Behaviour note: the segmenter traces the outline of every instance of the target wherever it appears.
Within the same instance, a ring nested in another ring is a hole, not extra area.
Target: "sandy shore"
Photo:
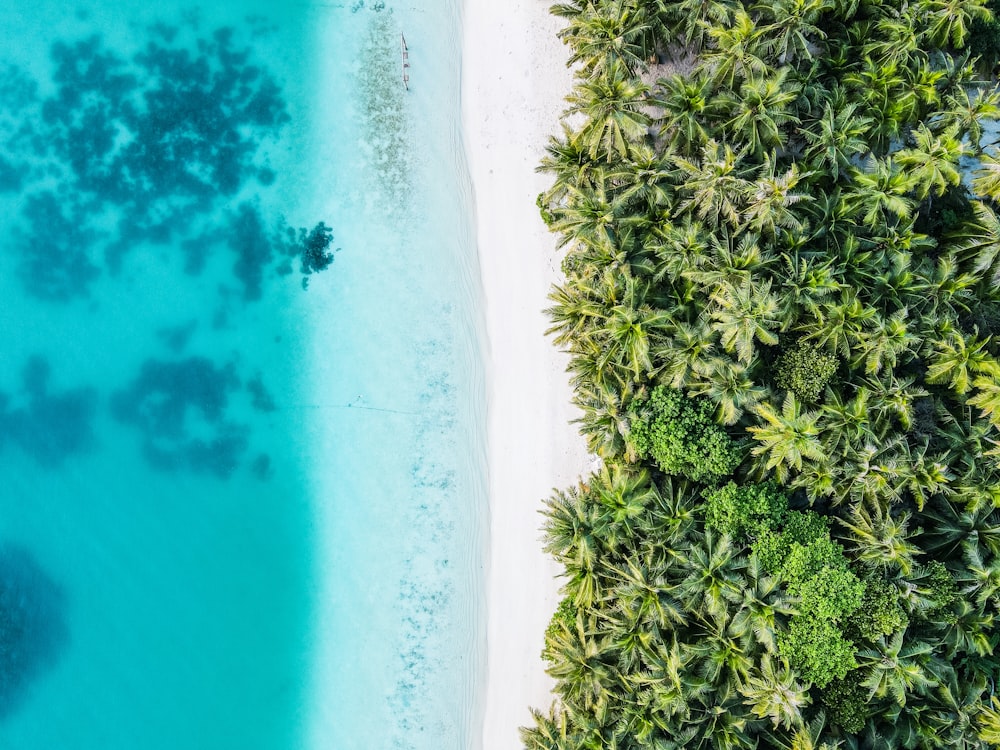
[[[568,486],[587,468],[585,445],[570,421],[578,415],[571,404],[565,359],[543,334],[548,324],[542,312],[550,285],[557,279],[559,264],[554,238],[541,223],[534,198],[546,187],[550,177],[534,173],[549,135],[558,132],[558,119],[573,78],[564,66],[567,50],[555,36],[559,22],[548,14],[547,0],[465,0],[463,54],[463,123],[474,188],[488,333],[490,552],[488,575],[488,670],[483,741],[484,750],[515,750],[521,747],[517,729],[530,721],[529,707],[548,708],[552,684],[540,657],[544,630],[558,600],[557,566],[541,551],[539,508],[554,486]]]

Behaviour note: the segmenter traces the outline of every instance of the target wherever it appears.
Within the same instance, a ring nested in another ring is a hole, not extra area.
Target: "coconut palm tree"
[[[892,371],[900,360],[908,360],[921,341],[919,336],[909,330],[907,321],[909,313],[906,307],[898,310],[888,317],[874,316],[868,328],[859,332],[857,337],[858,341],[855,354],[850,363],[856,369],[863,367],[866,375],[877,375],[885,371]]]
[[[945,99],[946,108],[942,116],[942,126],[947,127],[957,127],[959,133],[964,134],[968,137],[974,155],[980,156],[982,152],[983,122],[1000,118],[1000,89],[996,86],[988,90],[984,87],[956,85]]]
[[[624,64],[613,62],[603,74],[590,77],[578,82],[574,90],[567,98],[569,105],[567,115],[582,114],[586,120],[575,136],[591,159],[603,158],[610,163],[619,158],[630,158],[635,145],[646,141],[650,118],[644,111],[648,87],[630,75]]]
[[[975,275],[963,270],[955,252],[950,249],[938,255],[933,272],[924,276],[926,283],[924,295],[927,305],[922,311],[930,321],[937,317],[949,324],[956,320],[959,312],[969,312],[976,304],[976,290],[980,279]]]
[[[737,423],[746,411],[751,410],[769,395],[769,390],[753,381],[750,373],[757,369],[757,363],[752,361],[746,364],[735,362],[727,357],[716,357],[696,364],[695,369],[698,379],[689,386],[688,393],[692,396],[704,396],[717,405],[716,419],[721,423],[728,426]]]
[[[774,748],[782,750],[836,750],[841,746],[842,740],[830,738],[826,728],[826,716],[821,710],[806,724],[797,729],[792,735],[770,731],[766,735]]]
[[[903,430],[909,431],[912,426],[914,406],[917,401],[929,395],[928,391],[916,385],[914,377],[897,378],[891,371],[886,371],[876,378],[865,378],[860,382],[867,391],[873,420],[876,425],[876,432],[883,436],[895,427],[892,423],[893,418]]]
[[[562,123],[563,137],[550,137],[546,153],[536,171],[551,173],[555,179],[549,190],[542,194],[544,203],[549,206],[562,206],[568,197],[570,189],[584,193],[588,193],[604,187],[606,183],[604,171],[605,163],[591,158],[588,151],[574,135],[573,131],[566,123]]]
[[[824,402],[820,407],[820,425],[824,448],[828,455],[841,455],[856,449],[877,439],[876,426],[872,421],[869,406],[869,391],[865,386],[857,388],[855,397],[848,399],[844,393],[838,389],[828,389]]]
[[[816,246],[830,249],[831,253],[838,254],[845,251],[845,247],[859,242],[854,233],[857,229],[852,209],[844,199],[840,187],[836,186],[828,191],[821,191],[801,207],[810,220],[809,227],[812,232],[806,237]],[[806,248],[798,249],[799,253],[805,252],[812,256],[816,256],[815,249]],[[826,258],[814,258],[810,259],[826,260]]]
[[[638,226],[647,224],[646,216],[659,214],[666,206],[670,205],[673,191],[672,178],[673,168],[669,158],[645,146],[635,146],[630,160],[618,163],[609,168],[607,176],[611,184],[615,185],[615,200],[628,208],[628,214],[619,220],[623,226]]]
[[[678,746],[678,750],[682,747],[694,750],[749,750],[757,745],[750,731],[748,717],[743,713],[738,693],[733,689],[717,691],[717,702],[713,705],[704,708],[692,717],[695,731],[683,745]]]
[[[918,510],[922,511],[930,498],[936,496],[950,498],[954,493],[952,486],[955,476],[948,465],[948,453],[929,455],[927,446],[920,446],[911,450],[910,469],[912,473],[907,483],[907,488]]]
[[[843,290],[838,300],[821,302],[817,307],[815,324],[803,340],[816,342],[830,351],[850,360],[854,352],[862,349],[864,332],[875,324],[881,318],[878,310],[865,304],[853,288]]]
[[[991,199],[995,204],[1000,198],[1000,161],[995,154],[984,154],[979,159],[978,167],[974,173],[972,184],[973,189],[976,195]]]
[[[686,77],[679,74],[675,74],[658,80],[654,98],[649,103],[662,109],[662,115],[656,122],[659,126],[659,136],[666,139],[678,153],[689,153],[702,147],[708,142],[711,136],[711,128],[706,118],[711,88],[709,80],[703,76]]]
[[[743,220],[753,231],[762,233],[765,237],[774,238],[781,229],[791,232],[801,232],[804,226],[802,218],[793,208],[801,202],[810,200],[810,196],[802,192],[795,192],[802,180],[810,174],[801,174],[795,162],[782,174],[776,174],[776,166],[770,155],[765,155],[760,175],[751,188],[747,198]]]
[[[740,225],[744,201],[750,184],[745,178],[746,170],[741,164],[741,158],[728,146],[721,145],[714,140],[710,140],[701,151],[701,159],[696,161],[676,155],[674,160],[685,188],[685,195],[676,210],[679,215],[689,211],[703,222],[711,226],[725,222],[734,227]]]
[[[926,54],[920,53],[909,60],[904,75],[906,83],[905,95],[913,102],[917,117],[923,118],[939,104],[941,99],[941,92],[945,87],[946,71],[931,63]]]
[[[673,22],[673,36],[680,36],[685,46],[699,51],[704,45],[708,31],[713,28],[727,26],[729,22],[742,6],[733,0],[677,0],[669,5],[669,14]]]
[[[977,732],[978,737],[985,742],[994,747],[1000,744],[1000,700],[995,696],[991,696],[990,705],[986,707],[981,708],[976,718]]]
[[[526,750],[575,750],[580,747],[574,737],[570,737],[569,726],[566,711],[553,708],[548,716],[535,709],[531,709],[533,727],[522,727],[519,731],[520,739]]]
[[[551,225],[552,230],[560,234],[559,246],[583,246],[592,254],[597,262],[605,265],[618,255],[616,220],[620,218],[627,207],[610,196],[603,185],[590,189],[582,189],[567,185],[564,189],[565,203],[553,207],[554,220]]]
[[[970,390],[972,379],[977,375],[992,371],[997,364],[989,352],[989,340],[965,335],[951,328],[942,339],[927,342],[924,350],[928,361],[926,381],[931,384],[945,384],[958,394],[965,394]]]
[[[615,463],[603,465],[590,479],[588,497],[590,502],[596,505],[603,538],[607,547],[613,549],[620,543],[625,544],[637,534],[636,524],[641,523],[641,517],[645,515],[647,507],[654,502],[658,490],[650,481],[647,472]]]
[[[875,698],[891,697],[899,706],[904,706],[912,696],[925,694],[936,686],[936,680],[924,669],[933,648],[930,643],[919,641],[905,642],[903,631],[898,631],[887,639],[882,637],[872,648],[860,650],[858,654],[859,665],[866,675],[864,684]]]
[[[779,65],[784,65],[797,60],[808,60],[820,51],[820,46],[827,36],[819,24],[823,15],[833,8],[832,0],[778,0],[777,2],[759,3],[753,7],[768,23],[761,30],[761,36],[767,39],[766,47],[768,52],[775,56]]]
[[[766,653],[777,653],[777,636],[782,618],[786,618],[792,614],[793,610],[779,578],[767,575],[757,555],[750,555],[744,573],[744,580],[741,590],[741,597],[735,605],[735,613],[732,620],[734,627],[744,632],[751,633],[753,637]]]
[[[842,458],[839,466],[840,480],[833,490],[832,501],[835,505],[854,503],[868,503],[879,507],[902,502],[912,470],[907,445],[901,437],[878,444],[871,443],[849,450]]]
[[[1000,284],[1000,219],[991,207],[980,201],[972,201],[974,220],[965,224],[960,232],[952,238],[954,251],[963,262],[969,264],[973,273],[981,276],[986,274],[991,283]]]
[[[591,710],[603,706],[609,699],[608,689],[613,683],[616,673],[615,661],[608,638],[595,631],[594,621],[583,614],[583,610],[578,610],[575,620],[571,624],[557,619],[556,626],[546,634],[546,648],[552,656],[547,671],[557,682],[555,690],[565,700]]]
[[[759,157],[769,150],[782,148],[787,140],[789,126],[797,126],[801,120],[793,114],[793,105],[799,95],[799,85],[788,77],[789,68],[785,67],[768,76],[756,76],[746,79],[740,87],[738,94],[722,98],[719,108],[728,113],[729,119],[723,123],[723,128],[736,140],[745,143],[748,152]]]
[[[984,0],[973,0],[969,2],[959,2],[959,0],[922,0],[919,6],[925,15],[923,20],[926,25],[925,37],[932,45],[943,48],[949,46],[960,49],[964,46],[971,22],[977,20],[985,21],[990,19],[991,15]]]
[[[731,691],[736,694],[741,686],[745,685],[754,667],[753,655],[748,647],[752,643],[746,632],[732,624],[731,620],[724,615],[716,617],[702,615],[698,618],[701,625],[694,647],[696,657],[699,661],[699,671],[715,689],[716,693]]]
[[[599,2],[587,2],[584,6],[555,5],[552,12],[567,19],[567,23],[557,35],[570,46],[572,53],[566,65],[579,65],[580,72],[587,76],[603,75],[612,66],[621,63],[632,77],[644,67],[653,50],[652,26],[633,0],[603,0]]]
[[[713,358],[716,346],[714,331],[710,330],[711,326],[705,320],[695,324],[677,323],[668,346],[663,351],[664,360],[661,375],[664,381],[674,388],[681,389],[687,388],[693,382],[697,380],[699,371],[704,371],[707,362]]]
[[[698,73],[711,81],[714,89],[733,88],[738,81],[764,75],[770,68],[761,55],[767,54],[762,46],[760,30],[752,16],[740,6],[733,14],[731,24],[709,26],[706,32],[710,40],[710,49],[703,54],[698,69]]]
[[[669,642],[658,641],[644,658],[645,668],[641,671],[630,674],[627,679],[637,690],[648,690],[651,694],[653,704],[660,715],[668,717],[688,717],[693,703],[707,697],[711,687],[710,683],[689,667],[696,655],[693,651],[680,645],[675,634]]]
[[[781,273],[775,275],[781,284],[778,296],[780,309],[779,317],[786,322],[782,329],[786,330],[795,321],[814,319],[818,316],[820,303],[839,291],[843,289],[842,272],[832,258],[821,259],[806,257],[797,253],[781,255],[785,267]]]
[[[952,665],[938,661],[934,673],[939,683],[936,689],[926,697],[928,711],[925,715],[925,723],[932,737],[943,747],[958,748],[962,750],[979,750],[981,744],[977,735],[975,720],[982,707],[987,685],[985,677],[962,675],[961,679]]]
[[[630,378],[638,383],[654,373],[652,351],[665,343],[676,326],[672,316],[648,304],[650,289],[648,280],[631,274],[627,269],[616,275],[614,284],[608,287],[609,294],[603,301],[603,306],[597,314],[596,324],[586,336],[599,344],[598,367],[603,370],[616,372],[618,381],[625,383]],[[563,308],[553,308],[550,313],[559,321],[566,313]]]
[[[547,501],[544,511],[545,551],[554,556],[566,569],[567,582],[564,586],[564,591],[573,601],[576,607],[583,608],[591,606],[604,594],[598,571],[598,562],[604,546],[604,541],[601,533],[604,527],[595,508],[582,488],[571,488],[566,491],[558,491]]]
[[[724,616],[729,604],[740,595],[741,571],[747,561],[738,553],[729,537],[707,531],[699,543],[692,545],[685,562],[686,576],[676,587],[673,593],[689,612],[704,612],[710,617]]]
[[[761,661],[759,672],[752,674],[740,691],[745,698],[744,702],[758,718],[768,718],[774,727],[780,726],[794,730],[803,726],[803,710],[811,701],[807,688],[800,683],[784,659],[776,660],[769,654],[765,654]]]
[[[973,508],[959,508],[954,501],[961,500],[960,496],[951,500],[935,499],[924,512],[927,521],[922,546],[929,552],[935,555],[935,559],[953,559],[960,556],[967,547],[982,544],[989,554],[996,555],[1000,552],[1000,523],[997,519],[992,506]]]
[[[964,598],[960,598],[954,606],[950,616],[943,621],[943,626],[939,631],[945,657],[952,658],[960,654],[982,658],[992,654],[994,647],[994,615],[983,611],[982,608]],[[997,665],[988,661],[982,662],[976,658],[966,658],[962,660],[966,669],[975,673],[982,674],[991,680],[995,679]],[[979,672],[982,666],[986,667],[985,673]]]
[[[707,253],[703,260],[697,265],[682,271],[683,276],[696,284],[710,296],[727,288],[752,282],[756,278],[766,277],[777,262],[776,256],[762,247],[759,235],[747,232],[736,237],[728,233],[710,238],[706,247]]]
[[[550,335],[555,334],[554,340],[557,344],[565,346],[578,345],[581,341],[589,339],[594,331],[599,325],[605,313],[605,308],[592,290],[580,284],[568,284],[554,287],[548,298],[554,303],[545,312],[553,323],[546,333]]]
[[[644,558],[652,562],[660,560],[679,563],[686,559],[686,550],[698,541],[692,537],[698,526],[699,513],[702,502],[698,487],[675,477],[665,477],[659,487],[659,492],[654,501],[646,530],[648,534],[638,547]]]
[[[912,517],[908,512],[895,516],[879,506],[865,503],[851,506],[848,521],[838,517],[838,522],[850,532],[844,538],[853,559],[871,567],[891,573],[897,571],[905,576],[910,574],[915,564],[915,558],[923,553],[919,546],[909,540],[921,534],[919,529],[912,533],[909,528]]]
[[[875,33],[862,45],[862,53],[879,64],[889,64],[903,60],[911,61],[913,56],[921,54],[919,34],[914,11],[906,7],[902,7],[895,13],[878,18],[875,24]]]
[[[908,195],[913,186],[913,178],[889,157],[882,159],[872,157],[864,170],[851,169],[852,184],[849,192],[845,194],[845,201],[861,214],[864,222],[869,226],[876,227],[881,224],[909,218],[914,208],[914,202]]]
[[[937,134],[932,132],[924,123],[910,133],[914,141],[914,147],[898,151],[895,156],[899,165],[908,170],[918,198],[922,200],[931,195],[942,196],[949,187],[957,186],[960,182],[959,159],[967,152],[955,126]]]
[[[869,136],[872,151],[879,155],[884,154],[891,142],[899,139],[903,133],[904,124],[913,120],[918,113],[919,103],[917,96],[905,75],[908,60],[877,60],[870,56],[865,56],[860,66],[843,76],[843,82],[855,98],[863,103],[865,115],[873,118],[873,126]],[[906,57],[905,50],[900,50],[902,57]]]
[[[755,413],[763,420],[763,424],[750,426],[747,430],[759,444],[752,449],[752,455],[766,457],[761,470],[774,470],[779,481],[786,484],[792,471],[801,471],[804,461],[823,462],[828,458],[822,444],[818,412],[804,411],[793,393],[789,392],[786,396],[780,413],[769,404],[763,403],[756,407]]]
[[[964,594],[972,598],[981,611],[989,611],[996,612],[1000,603],[1000,558],[994,554],[989,554],[979,545],[972,543],[964,544],[964,555],[966,566],[962,573],[958,578]]]
[[[778,318],[779,308],[777,297],[770,292],[771,284],[769,280],[755,285],[746,280],[738,286],[725,282],[721,283],[712,294],[711,301],[714,306],[711,313],[713,329],[718,332],[722,346],[728,352],[735,352],[740,362],[748,365],[755,356],[754,340],[771,347],[778,343],[777,333],[782,327],[782,321]]]
[[[630,419],[628,408],[634,397],[634,389],[630,383],[621,388],[610,382],[589,381],[581,384],[575,389],[574,402],[582,411],[582,416],[575,420],[587,442],[589,451],[603,458],[610,459],[620,458],[626,454],[627,448],[626,437],[629,431]]]
[[[663,222],[652,227],[646,239],[648,251],[655,256],[656,265],[651,274],[654,282],[661,284],[678,279],[683,273],[699,267],[708,260],[714,238],[709,237],[701,223],[687,217],[682,221]]]
[[[991,368],[990,372],[976,377],[972,384],[974,391],[973,395],[967,400],[967,405],[979,408],[981,416],[986,418],[995,427],[1000,428],[1000,373],[997,368]]]
[[[670,587],[665,569],[654,565],[639,564],[634,560],[630,559],[619,565],[606,565],[608,576],[616,582],[615,593],[618,604],[616,610],[626,616],[627,622],[622,637],[648,634],[649,638],[636,644],[637,654],[644,648],[650,648],[654,634],[671,628],[686,621],[685,613],[678,602],[669,593]]]

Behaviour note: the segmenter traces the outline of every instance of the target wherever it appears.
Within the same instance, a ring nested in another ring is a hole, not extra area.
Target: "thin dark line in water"
[[[284,407],[279,407],[279,410],[300,409],[349,409],[364,410],[406,415],[419,415],[419,412],[369,406],[350,404],[306,404]]]
[[[334,406],[330,408],[355,409],[360,409],[407,415],[418,415],[419,412],[392,409],[388,408],[373,407],[355,404],[348,404],[344,405]]]

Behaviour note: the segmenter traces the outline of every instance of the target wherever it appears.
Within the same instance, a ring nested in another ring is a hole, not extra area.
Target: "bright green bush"
[[[867,703],[868,691],[863,685],[863,674],[858,670],[848,672],[844,679],[833,679],[821,692],[821,703],[825,706],[829,720],[847,733],[856,733],[862,731],[869,712]]]
[[[544,644],[541,655],[543,659],[549,662],[555,661],[558,657],[550,649],[550,643],[559,633],[573,629],[577,612],[571,596],[566,596],[560,602],[552,616],[545,632]]]
[[[846,639],[835,623],[830,620],[816,617],[793,617],[789,624],[789,629],[779,635],[779,652],[802,678],[822,688],[826,686],[835,678],[843,679],[849,671],[857,667],[854,644]]]
[[[725,486],[705,492],[706,506],[706,523],[709,527],[737,538],[750,536],[754,537],[780,526],[787,512],[788,498],[774,482],[752,485],[737,485],[730,481]]]
[[[539,210],[541,218],[547,227],[551,227],[555,221],[556,217],[550,209],[544,193],[539,193],[536,198],[536,205]]]
[[[788,348],[777,360],[774,381],[778,387],[793,392],[800,401],[807,403],[813,403],[819,400],[838,368],[838,357],[810,343],[800,341]]]
[[[831,539],[827,519],[813,512],[786,511],[783,530],[760,526],[763,530],[752,544],[752,551],[764,569],[781,580],[788,593],[798,598],[797,611],[790,619],[788,630],[779,635],[779,652],[802,679],[824,688],[833,678],[842,678],[847,671],[856,667],[854,642],[845,635],[845,625],[862,604],[866,591],[865,585],[850,569],[842,545]]]
[[[713,419],[714,407],[708,400],[692,399],[677,390],[661,386],[654,389],[649,399],[634,412],[629,439],[637,455],[641,458],[651,457],[664,473],[683,476],[695,481],[715,481],[731,474],[741,462],[737,445]]]
[[[907,627],[908,619],[899,602],[899,593],[895,586],[883,579],[871,577],[865,580],[863,597],[860,605],[849,618],[846,630],[849,635],[872,642],[882,636],[887,636]]]
[[[866,587],[853,573],[845,569],[826,566],[797,586],[801,601],[800,608],[807,616],[824,618],[837,622],[842,620],[855,612],[862,603]]]
[[[957,621],[957,616],[952,607],[963,599],[953,576],[946,566],[939,561],[933,561],[927,566],[928,574],[927,579],[928,597],[933,606],[922,613],[925,619],[953,624]]]
[[[816,540],[829,539],[829,523],[826,518],[812,511],[786,511],[782,531],[762,531],[752,543],[752,551],[766,570],[774,576],[780,573],[794,546],[806,547]]]
[[[801,545],[808,545],[817,540],[829,536],[829,519],[813,511],[790,511],[786,516],[783,529],[783,533],[790,543],[797,543]]]
[[[802,585],[819,574],[825,568],[840,570],[847,570],[847,561],[839,544],[826,535],[813,540],[805,545],[793,541],[780,572],[792,593],[798,594]]]
[[[780,570],[789,552],[790,545],[784,533],[768,530],[761,533],[753,542],[751,547],[752,552],[766,572],[775,576]]]

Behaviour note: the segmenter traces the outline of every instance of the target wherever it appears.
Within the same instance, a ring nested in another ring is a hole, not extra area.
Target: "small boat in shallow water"
[[[402,78],[404,87],[408,92],[409,72],[408,49],[405,37],[402,33],[401,36],[401,45],[402,67]]]

